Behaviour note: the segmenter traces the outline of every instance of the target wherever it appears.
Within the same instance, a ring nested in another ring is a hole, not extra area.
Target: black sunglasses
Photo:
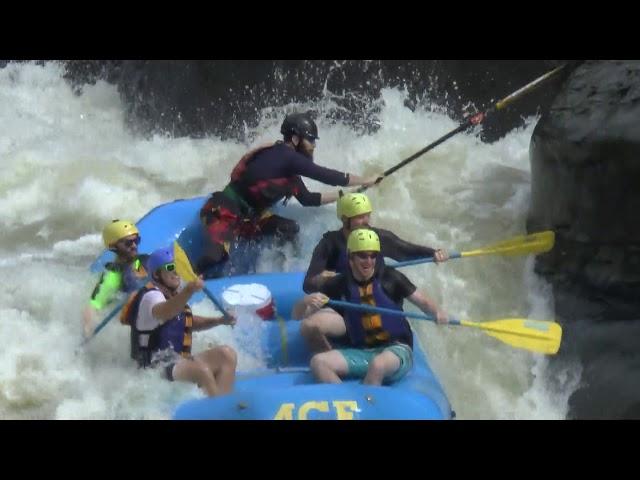
[[[365,260],[369,258],[371,259],[375,259],[379,256],[377,252],[365,253],[367,252],[357,252],[353,254],[361,260]]]
[[[141,241],[141,237],[139,236],[134,239],[130,239],[124,240],[122,242],[124,246],[128,248],[135,244],[135,245],[139,245]]]

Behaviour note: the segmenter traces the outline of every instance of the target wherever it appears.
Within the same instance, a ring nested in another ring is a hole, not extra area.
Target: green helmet
[[[340,197],[337,202],[337,215],[338,219],[342,220],[342,217],[352,218],[359,215],[370,213],[372,212],[372,207],[369,199],[364,193],[350,193]]]
[[[349,253],[353,253],[365,251],[371,251],[380,252],[380,241],[376,232],[369,229],[356,229],[350,233],[347,242],[347,249]]]
[[[119,240],[130,235],[139,234],[139,232],[136,226],[133,222],[125,220],[114,220],[103,229],[103,238],[105,246],[109,247],[116,243]]]

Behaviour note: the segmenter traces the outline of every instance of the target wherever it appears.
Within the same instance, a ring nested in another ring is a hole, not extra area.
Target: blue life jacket
[[[193,316],[190,307],[186,304],[183,312],[151,330],[139,330],[136,325],[139,306],[143,296],[150,291],[159,289],[150,283],[130,297],[122,312],[121,322],[131,326],[131,357],[137,361],[140,367],[146,367],[150,365],[153,353],[170,348],[184,357],[189,357],[191,353]]]
[[[405,344],[413,348],[413,335],[407,319],[403,316],[365,312],[349,309],[344,315],[347,332],[352,345],[361,348],[370,348],[382,346],[398,342]],[[363,286],[357,284],[349,271],[347,275],[347,293],[345,297],[349,302],[403,311],[402,307],[396,303],[384,292],[380,280],[380,275],[375,275],[371,281]]]

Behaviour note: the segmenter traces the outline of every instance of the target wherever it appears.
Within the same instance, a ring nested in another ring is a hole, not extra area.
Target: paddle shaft
[[[393,173],[439,145],[453,136],[467,129],[471,124],[469,119],[464,122],[464,123],[432,143],[384,172],[376,181],[373,185],[377,185],[385,178]],[[370,186],[362,186],[357,189],[357,192],[361,193],[367,190]]]
[[[328,300],[327,305],[331,306],[347,308],[369,312],[374,313],[381,313],[393,315],[432,321],[436,321],[435,317],[426,315],[424,314],[408,312],[380,307],[374,307],[369,305],[357,304],[343,301],[333,300]],[[449,316],[449,324],[459,325],[460,321]]]
[[[469,128],[472,124],[468,118],[464,123],[460,125],[456,128],[409,157],[400,162],[394,166],[386,170],[380,178],[376,182],[377,185],[383,179],[429,151],[459,133]],[[358,191],[360,192],[365,190],[369,187],[361,187]]]
[[[456,325],[479,328],[486,331],[492,332],[501,340],[506,343],[513,345],[513,341],[508,336],[521,338],[525,337],[535,341],[540,341],[549,342],[555,340],[544,333],[540,332],[536,332],[530,329],[525,331],[521,330],[515,330],[495,325],[497,322],[480,323],[468,321],[460,321],[459,319],[449,316],[448,321],[448,325]],[[426,320],[435,321],[434,317],[422,314],[407,312],[403,311],[352,303],[342,301],[330,300],[326,303],[331,306],[342,307],[374,313],[382,313],[392,315]],[[528,345],[514,345],[520,348],[524,348],[535,351],[540,351],[538,345],[534,350],[534,344]],[[551,353],[555,353],[556,349]],[[558,337],[557,342],[560,342]]]
[[[391,264],[386,265],[393,268],[399,268],[407,266],[420,264],[425,263],[431,263],[435,262],[435,258],[433,257],[428,257],[398,262]],[[462,254],[459,252],[449,252],[449,259],[461,258]]]
[[[219,300],[215,297],[211,291],[205,286],[203,289],[203,291],[205,294],[214,304],[223,315],[226,319],[230,319],[230,317]]]
[[[122,307],[125,305],[125,301],[117,306],[97,325],[92,334],[81,342],[80,346],[84,346],[87,343],[99,333],[107,324],[111,319],[115,317]]]
[[[565,64],[545,74],[516,91],[497,102],[484,112],[479,113],[468,118],[460,125],[456,128],[438,139],[429,145],[385,171],[377,180],[374,185],[378,184],[385,178],[450,138],[472,126],[482,123],[487,116],[494,112],[502,109],[526,93],[531,91],[543,82],[564,68]],[[363,186],[356,191],[360,192],[366,191],[368,187]]]
[[[543,231],[523,236],[519,236],[477,249],[461,252],[450,251],[449,258],[463,258],[482,255],[520,255],[546,252],[553,248],[555,235],[553,231]],[[435,262],[434,256],[387,264],[391,267],[396,268],[424,263]]]

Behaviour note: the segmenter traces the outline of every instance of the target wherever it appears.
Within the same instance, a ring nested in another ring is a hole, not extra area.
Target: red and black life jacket
[[[281,177],[259,180],[251,183],[244,177],[248,166],[255,158],[257,154],[282,142],[266,144],[250,151],[241,158],[232,171],[231,176],[231,181],[228,187],[231,187],[237,195],[241,197],[250,208],[254,210],[254,214],[260,214],[262,210],[267,209],[271,207],[280,200],[284,198],[286,202],[291,196],[295,196],[298,192],[299,176],[295,175],[287,177]]]

